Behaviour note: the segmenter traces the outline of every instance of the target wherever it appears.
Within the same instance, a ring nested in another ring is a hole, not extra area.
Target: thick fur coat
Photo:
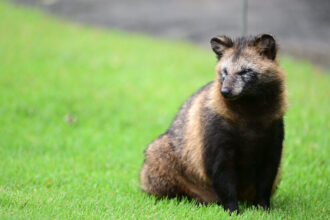
[[[270,207],[270,197],[276,187],[278,180],[284,133],[283,116],[287,106],[286,101],[285,74],[276,60],[277,45],[273,37],[267,34],[263,34],[255,37],[248,37],[240,38],[234,41],[225,36],[219,36],[211,39],[211,45],[218,59],[215,69],[215,79],[195,93],[182,105],[168,130],[152,142],[144,152],[145,158],[140,174],[140,183],[142,190],[157,197],[167,197],[184,196],[202,203],[217,203],[222,205],[226,210],[238,212],[238,201],[247,201],[267,209]]]

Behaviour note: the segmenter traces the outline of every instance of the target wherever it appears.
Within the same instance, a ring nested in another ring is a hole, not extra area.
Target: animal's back
[[[143,167],[140,173],[140,183],[144,191],[159,197],[163,196],[172,197],[180,195],[185,195],[195,199],[201,202],[213,202],[218,200],[214,192],[210,187],[208,178],[204,169],[203,158],[203,141],[200,135],[202,127],[200,119],[202,108],[208,93],[214,82],[210,82],[204,86],[186,100],[180,108],[176,116],[167,131],[152,142],[145,151],[145,159]],[[152,189],[161,188],[162,194],[156,189],[157,193],[153,193]],[[159,181],[160,179],[166,179],[166,185]]]

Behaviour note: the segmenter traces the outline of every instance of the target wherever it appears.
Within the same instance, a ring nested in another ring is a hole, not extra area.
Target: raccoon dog
[[[285,74],[276,60],[277,46],[275,39],[270,34],[261,34],[253,37],[244,37],[233,40],[225,36],[219,36],[211,39],[211,46],[217,57],[218,61],[215,68],[215,79],[196,92],[182,105],[168,130],[153,141],[144,152],[145,158],[140,174],[140,183],[142,190],[157,197],[169,197],[184,196],[202,203],[218,203],[231,212],[238,211],[238,201],[246,201],[266,209],[270,208],[270,198],[278,182],[284,132],[283,116],[286,108]]]

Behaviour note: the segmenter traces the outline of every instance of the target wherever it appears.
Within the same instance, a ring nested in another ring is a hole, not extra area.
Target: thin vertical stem
[[[242,5],[242,9],[241,24],[241,32],[242,36],[245,36],[247,33],[247,14],[248,0],[241,0]]]

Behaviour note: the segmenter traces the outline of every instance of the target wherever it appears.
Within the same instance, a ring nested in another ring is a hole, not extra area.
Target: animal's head
[[[280,85],[283,80],[283,73],[280,69],[276,61],[277,49],[277,45],[275,40],[270,34],[262,34],[255,37],[243,37],[233,41],[233,40],[225,36],[219,36],[211,39],[211,45],[214,52],[216,53],[218,60],[216,67],[216,78],[220,83],[221,95],[228,100],[234,100],[243,97],[256,97],[261,96],[266,92],[273,92],[269,90],[275,85]]]

